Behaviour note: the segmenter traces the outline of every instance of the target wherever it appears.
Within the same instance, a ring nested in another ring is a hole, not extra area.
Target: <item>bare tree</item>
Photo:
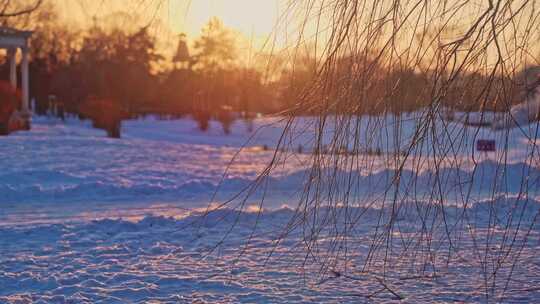
[[[43,0],[20,1],[6,0],[0,0],[0,18],[16,17],[29,14],[33,12],[39,8],[43,4]]]

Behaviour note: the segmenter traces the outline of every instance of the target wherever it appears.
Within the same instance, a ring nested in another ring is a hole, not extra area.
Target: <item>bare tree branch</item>
[[[12,12],[7,11],[8,9],[9,4],[12,3],[10,0],[7,0],[4,5],[2,11],[1,13],[0,11],[0,18],[15,17],[23,15],[29,14],[36,10],[40,7],[44,0],[36,0],[33,4],[29,6],[24,8],[18,9]]]

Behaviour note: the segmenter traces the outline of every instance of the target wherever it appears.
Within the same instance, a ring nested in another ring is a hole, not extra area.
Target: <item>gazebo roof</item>
[[[2,26],[0,26],[0,36],[5,36],[20,37],[27,38],[31,36],[33,32],[31,31],[18,30],[13,28]]]
[[[28,45],[28,38],[32,35],[32,31],[27,31],[19,30],[8,27],[0,26],[0,48],[26,48]]]

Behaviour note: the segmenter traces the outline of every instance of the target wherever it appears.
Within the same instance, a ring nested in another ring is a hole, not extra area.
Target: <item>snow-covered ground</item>
[[[42,303],[122,303],[261,302],[265,303],[346,302],[392,302],[403,296],[406,302],[486,302],[486,293],[498,301],[530,302],[540,297],[539,225],[535,223],[540,207],[540,167],[536,123],[523,128],[495,131],[436,119],[424,129],[422,124],[429,113],[415,113],[397,117],[368,117],[346,120],[337,117],[325,122],[325,133],[319,147],[328,162],[336,159],[332,152],[341,151],[342,163],[323,166],[322,175],[331,175],[342,185],[347,181],[355,185],[350,202],[304,210],[300,219],[295,210],[305,188],[317,142],[314,133],[322,121],[314,118],[300,118],[294,121],[285,137],[281,137],[286,121],[278,118],[257,118],[253,133],[240,120],[233,125],[232,135],[224,135],[218,123],[212,122],[209,132],[200,132],[192,120],[160,120],[153,118],[123,122],[123,139],[106,139],[105,132],[91,128],[89,123],[71,119],[64,122],[36,116],[31,132],[20,132],[0,139],[0,302]],[[206,213],[208,204],[219,205],[249,187],[275,156],[274,149],[281,138],[285,151],[278,154],[270,174],[244,203],[240,197],[218,212]],[[495,139],[498,151],[488,154],[475,152],[475,139]],[[359,130],[355,142],[343,130]],[[331,189],[337,185],[321,183],[321,187]],[[399,206],[383,203],[400,201]],[[383,246],[379,241],[392,239]]]

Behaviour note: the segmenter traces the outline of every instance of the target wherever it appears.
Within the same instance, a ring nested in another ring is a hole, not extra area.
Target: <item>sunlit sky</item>
[[[91,24],[95,18],[103,19],[120,12],[127,13],[137,17],[137,22],[127,21],[127,26],[136,27],[152,23],[154,29],[158,32],[163,48],[172,51],[176,46],[178,34],[185,32],[190,40],[199,36],[201,30],[211,17],[215,16],[222,20],[225,26],[240,34],[245,43],[240,48],[245,47],[248,43],[250,49],[260,50],[264,47],[268,49],[268,44],[274,45],[278,48],[293,45],[295,40],[294,33],[298,35],[299,31],[291,20],[291,10],[286,7],[289,3],[301,3],[305,1],[277,0],[47,0],[53,3],[59,9],[61,18],[83,27]],[[467,26],[468,14],[478,15],[480,8],[474,6],[461,10],[459,18],[454,16],[454,20]],[[303,28],[304,38],[309,37],[310,30],[308,25],[308,29]],[[117,20],[121,18],[111,18],[116,22],[122,22]],[[306,16],[301,16],[302,21]],[[287,28],[283,29],[284,23]],[[275,28],[279,23],[279,28]]]
[[[62,17],[81,26],[91,24],[95,17],[99,18],[108,16],[112,13],[124,11],[139,16],[140,23],[158,22],[174,34],[185,33],[192,38],[198,36],[202,27],[206,24],[211,17],[216,16],[220,18],[227,27],[247,37],[251,37],[259,42],[272,33],[279,15],[281,0],[141,0],[50,0],[56,3]]]
[[[228,26],[249,35],[253,32],[256,35],[267,35],[271,32],[277,20],[279,5],[277,0],[196,0],[187,5],[185,0],[177,0],[175,1],[169,1],[168,7],[169,15],[167,19],[172,28],[179,31],[185,31],[191,34],[196,34],[208,19],[213,16],[218,16]]]

